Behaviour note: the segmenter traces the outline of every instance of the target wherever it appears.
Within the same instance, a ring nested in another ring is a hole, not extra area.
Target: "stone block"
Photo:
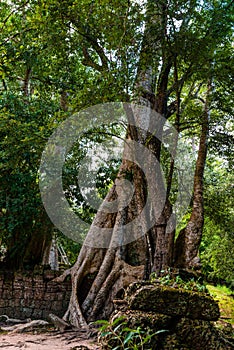
[[[28,307],[24,307],[22,310],[23,316],[24,314],[24,318],[31,318],[32,316],[33,311],[32,308]]]
[[[34,310],[33,308],[32,315],[32,319],[39,319],[43,318],[43,310],[39,309],[40,308],[35,308]]]
[[[52,312],[56,312],[56,310],[62,310],[63,306],[63,305],[62,301],[52,301],[51,304],[51,308]]]
[[[112,313],[111,321],[114,321],[115,319],[120,317],[127,321],[128,327],[132,328],[133,329],[137,329],[139,326],[141,329],[145,329],[149,328],[153,331],[151,332],[156,332],[163,329],[163,330],[167,330],[169,329],[172,322],[173,317],[167,315],[159,314],[152,312],[147,312],[136,310],[127,310],[123,311],[116,311],[113,315]]]
[[[34,290],[33,296],[34,294],[34,299],[38,300],[42,300],[44,297],[44,291],[40,289],[36,289],[38,290]]]
[[[18,288],[16,289],[15,287],[14,292],[14,299],[20,298],[19,299],[23,297],[24,293],[24,292],[23,288]]]
[[[166,286],[148,284],[150,285],[144,285],[135,291],[129,293],[127,297],[130,309],[135,310],[150,311],[171,316],[187,317],[191,319],[210,320],[214,321],[219,319],[220,314],[217,302],[211,297],[202,293],[182,289],[178,289]]]
[[[12,289],[8,288],[6,289],[4,288],[2,292],[2,296],[1,297],[2,299],[6,299],[7,300],[12,299],[13,293]]]

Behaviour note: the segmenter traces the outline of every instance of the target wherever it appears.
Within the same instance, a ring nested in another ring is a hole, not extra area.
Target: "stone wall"
[[[26,272],[19,273],[7,272],[0,272],[0,315],[6,315],[12,318],[16,318],[23,319],[27,318],[36,319],[48,319],[49,313],[53,313],[60,317],[62,317],[66,310],[69,302],[71,291],[71,281],[66,281],[62,283],[57,283],[52,280],[60,273],[49,270],[45,270],[40,273],[32,272],[33,273]]]

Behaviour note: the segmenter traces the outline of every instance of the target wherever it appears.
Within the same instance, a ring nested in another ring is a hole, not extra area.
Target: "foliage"
[[[218,286],[211,285],[207,285],[207,287],[210,293],[214,298],[214,299],[218,301],[221,315],[222,318],[233,325],[234,325],[234,308],[233,291],[226,287],[227,286],[216,285]]]
[[[211,156],[207,164],[205,180],[205,193],[204,197],[205,205],[205,223],[204,227],[203,238],[200,249],[200,254],[203,265],[203,271],[208,278],[218,281],[219,279],[224,280],[232,284],[234,283],[234,264],[233,260],[234,248],[234,239],[233,224],[234,220],[233,203],[234,190],[233,183],[234,179],[233,175],[229,170],[229,164],[222,159]]]
[[[78,255],[81,248],[81,243],[74,242],[74,241],[65,236],[61,233],[58,230],[56,237],[57,235],[57,240],[58,244],[61,244],[67,256],[69,262],[72,266],[74,264],[76,260]]]
[[[96,195],[98,199],[104,199],[108,191],[113,184],[117,174],[121,160],[122,159],[115,159],[115,153],[111,159],[105,159],[105,156],[114,153],[113,148],[115,145],[116,141],[111,138],[118,139],[123,131],[121,127],[117,125],[102,126],[102,125],[83,133],[67,155],[63,170],[63,184],[66,197],[73,210],[85,221],[91,224],[95,214],[97,211],[95,207],[94,209],[87,199],[90,190],[96,189]],[[98,147],[102,147],[103,143],[105,147],[102,154]],[[89,168],[92,163],[94,170],[90,170]],[[97,174],[95,172],[98,167]]]
[[[29,105],[25,105],[19,96],[12,93],[6,93],[1,95],[2,106],[0,110],[1,139],[0,144],[1,162],[0,166],[1,170],[0,178],[1,184],[0,194],[1,216],[0,227],[2,244],[8,247],[9,256],[13,259],[18,255],[17,260],[23,260],[25,249],[31,238],[32,232],[42,232],[51,231],[51,225],[46,217],[40,198],[38,186],[38,174],[37,174],[40,158],[40,153],[44,146],[48,130],[48,120],[45,116],[45,110],[53,110],[53,105],[47,106],[40,101],[35,101]],[[20,239],[16,238],[20,235]]]
[[[1,4],[3,10],[0,17],[1,27],[0,35],[1,39],[0,50],[1,54],[0,65],[1,83],[0,88],[0,130],[1,136],[0,147],[1,161],[0,165],[1,171],[0,179],[1,183],[0,198],[1,212],[0,216],[1,242],[7,249],[7,267],[17,268],[23,264],[28,265],[38,263],[41,258],[41,245],[46,246],[50,239],[52,226],[45,213],[40,197],[38,186],[38,170],[41,153],[52,128],[54,119],[52,117],[58,109],[56,98],[48,98],[47,84],[41,84],[41,69],[44,64],[41,59],[42,45],[36,39],[37,30],[33,31],[32,26],[26,27],[27,20],[34,10],[26,2],[14,3],[5,2]],[[34,81],[31,80],[32,70],[35,77]],[[38,246],[40,239],[42,244]]]
[[[141,329],[141,327],[137,327],[137,329],[132,329],[128,327],[124,317],[115,318],[113,322],[105,321],[107,320],[99,320],[93,323],[101,326],[99,329],[99,341],[101,342],[105,349],[110,349],[114,350],[121,349],[131,349],[135,350],[144,349],[151,349],[151,342],[158,334],[163,333],[168,331],[166,330],[160,330],[154,333],[149,329]]]
[[[144,1],[106,1],[96,2],[87,0],[77,1],[16,1],[1,1],[0,28],[0,106],[0,165],[1,175],[0,204],[1,208],[0,219],[1,241],[7,246],[11,245],[13,255],[19,254],[30,239],[32,230],[40,232],[53,229],[45,215],[39,195],[37,172],[42,151],[47,139],[59,123],[73,113],[89,106],[109,101],[129,101],[133,96],[139,55],[142,45],[144,24],[147,7],[152,27],[152,42],[148,43],[151,49],[157,36],[157,48],[152,51],[155,73],[154,86],[159,85],[164,62],[172,59],[168,85],[168,107],[180,102],[180,108],[172,113],[170,119],[186,135],[193,135],[195,139],[200,127],[206,81],[212,76],[214,88],[211,115],[211,130],[210,147],[211,153],[215,150],[231,164],[232,157],[230,149],[233,140],[231,118],[233,101],[231,88],[233,81],[231,70],[233,61],[231,32],[231,1],[210,1],[206,2],[194,1],[188,2],[169,1],[167,8],[167,26],[165,35],[163,26],[157,24],[156,18],[161,9],[162,2]],[[227,177],[225,172],[217,181],[217,186],[208,188],[206,201],[207,213],[205,236],[201,250],[203,261],[206,269],[223,278],[230,276],[232,267],[228,246],[232,240],[230,213],[232,191],[223,182],[221,177]],[[96,212],[86,204],[77,187],[74,187],[79,163],[87,147],[94,141],[101,142],[100,138],[88,135],[82,149],[73,149],[64,167],[63,178],[67,198],[81,217],[90,222]],[[116,174],[119,164],[114,162],[109,166],[104,163],[98,178],[98,195],[104,197]],[[169,174],[170,160],[167,153],[162,160]],[[174,201],[176,194],[173,186],[169,197]],[[147,64],[150,55],[142,58],[143,64]],[[79,202],[79,206],[74,206],[74,198]],[[222,213],[221,202],[227,208]],[[225,249],[225,254],[222,253],[221,241]],[[216,197],[217,187],[221,190]],[[214,164],[211,171],[216,172]],[[223,197],[224,187],[227,194]],[[215,239],[211,238],[215,230]],[[177,118],[180,113],[179,126]]]
[[[181,288],[187,290],[191,290],[191,291],[207,293],[207,291],[206,286],[193,278],[190,279],[185,281],[185,280],[180,277],[179,275],[175,276],[173,276],[169,273],[161,277],[158,277],[156,273],[152,273],[150,277],[150,281],[153,282],[158,283],[161,285],[171,286],[173,288]]]

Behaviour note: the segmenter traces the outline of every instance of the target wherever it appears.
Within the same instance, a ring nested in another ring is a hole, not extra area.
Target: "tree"
[[[174,257],[175,255],[175,266],[188,267],[197,269],[201,268],[200,260],[198,254],[201,241],[204,223],[203,182],[209,139],[209,129],[217,128],[217,121],[215,115],[218,111],[220,117],[220,113],[224,114],[221,124],[225,123],[230,117],[229,112],[228,105],[225,104],[225,99],[223,99],[223,106],[217,110],[217,103],[220,97],[217,97],[217,90],[222,91],[219,88],[220,81],[225,77],[222,84],[222,88],[226,91],[226,95],[231,98],[230,94],[228,92],[230,84],[230,77],[224,66],[221,68],[219,64],[220,60],[220,53],[212,42],[210,49],[210,59],[208,65],[208,83],[205,97],[203,100],[199,86],[193,98],[198,98],[203,104],[203,111],[201,115],[201,129],[199,147],[194,179],[193,203],[191,215],[186,227],[181,230],[176,241]],[[222,59],[223,61],[231,59],[230,52],[230,44],[229,39],[230,29],[228,25],[223,30],[220,38],[222,43]],[[229,144],[233,138],[229,131],[223,134],[223,137],[224,144]],[[225,15],[217,11],[217,15],[224,19]],[[230,152],[224,152],[230,155]],[[218,10],[214,7],[215,12]],[[203,77],[207,76],[203,73]],[[214,136],[211,133],[210,137]],[[216,135],[217,130],[215,130]]]
[[[42,205],[38,188],[37,174],[40,158],[40,151],[43,147],[44,143],[43,138],[43,133],[37,133],[37,128],[42,127],[43,121],[36,123],[35,119],[40,115],[38,103],[26,107],[24,103],[21,103],[20,99],[12,94],[5,94],[1,100],[7,108],[3,107],[0,112],[1,124],[1,173],[0,177],[1,181],[0,199],[1,207],[1,239],[2,243],[7,249],[5,263],[8,268],[31,267],[39,263],[42,259],[45,248],[50,242],[52,231],[52,223],[50,222]]]
[[[194,208],[190,222],[199,217],[198,237],[192,231],[192,250],[184,244],[183,257],[189,252],[189,259],[183,259],[183,266],[188,267],[190,260],[196,258],[203,224],[202,191],[202,182],[206,151],[207,123],[209,104],[209,92],[203,107],[197,103],[203,96],[209,79],[214,76],[210,71],[213,63],[218,56],[221,69],[226,63],[220,63],[220,53],[229,51],[223,43],[229,35],[230,25],[229,17],[231,2],[211,1],[204,3],[194,0],[188,1],[147,1],[143,2],[109,1],[93,2],[86,0],[79,1],[51,1],[37,3],[29,2],[15,3],[12,10],[8,2],[4,2],[2,68],[3,73],[2,89],[5,93],[11,87],[20,89],[19,97],[24,104],[23,110],[30,108],[30,115],[36,117],[36,102],[39,98],[43,105],[43,111],[52,104],[54,108],[45,118],[39,137],[45,137],[64,119],[75,111],[100,103],[112,101],[135,102],[139,107],[123,104],[128,121],[123,159],[117,173],[117,177],[98,211],[75,264],[60,277],[60,282],[70,274],[73,288],[69,307],[64,317],[77,327],[100,317],[108,317],[114,307],[112,301],[130,282],[149,277],[152,272],[160,273],[174,264],[174,245],[175,229],[173,219],[173,201],[176,180],[174,159],[163,151],[162,140],[163,129],[167,119],[174,123],[180,138],[187,132],[197,135],[201,127],[201,146],[198,158],[194,190]],[[136,239],[127,244],[117,244],[118,240],[125,238],[121,228],[142,213],[150,191],[150,185],[154,191],[152,205],[141,219],[141,223],[130,232]],[[150,152],[152,158],[148,159],[149,168],[147,178],[137,162],[130,161],[128,145],[134,143]],[[108,202],[126,200],[124,185],[128,180],[136,189],[130,204],[114,213],[106,213],[103,207]],[[85,244],[95,235],[97,227],[112,229],[108,245],[100,249]],[[152,166],[156,158],[158,162],[165,162],[168,169],[165,184],[161,170],[155,172]],[[151,125],[158,133],[146,133],[140,128],[142,122]],[[66,195],[72,200],[73,194],[71,188],[66,183]],[[142,117],[141,106],[147,106],[151,111]],[[152,217],[154,222],[146,232],[147,223]],[[5,159],[8,170],[11,157]],[[176,137],[173,155],[176,151],[178,141]],[[35,146],[30,148],[30,155],[34,154]],[[40,151],[34,164],[36,170]],[[33,123],[30,119],[22,128]],[[13,21],[16,29],[11,35]],[[17,52],[13,60],[12,49]],[[33,173],[34,186],[37,174]],[[71,171],[67,162],[67,174]],[[5,147],[10,145],[8,137]],[[11,179],[8,188],[15,180]],[[12,66],[14,75],[11,80]],[[4,213],[4,219],[10,217]],[[26,164],[23,156],[22,163]]]
[[[201,267],[198,255],[200,245],[202,237],[202,232],[204,224],[204,216],[203,193],[203,180],[206,161],[209,130],[209,100],[210,96],[211,82],[208,83],[206,100],[204,102],[204,109],[202,117],[201,133],[200,138],[198,154],[196,164],[194,179],[194,181],[192,212],[189,220],[185,228],[181,230],[176,240],[174,256],[175,262],[175,266],[186,268],[193,268],[200,269]]]
[[[0,221],[1,235],[1,243],[6,249],[6,255],[4,261],[4,267],[15,269],[22,267],[31,268],[42,262],[44,253],[51,242],[53,225],[47,215],[41,201],[38,185],[38,170],[42,150],[56,119],[62,118],[62,112],[59,113],[58,87],[51,88],[51,83],[49,78],[42,75],[49,74],[54,62],[51,58],[45,65],[46,51],[43,55],[41,51],[45,48],[43,40],[37,41],[38,29],[31,20],[34,7],[23,1],[10,4],[6,2],[1,2],[1,26],[0,35],[1,39],[0,50],[1,54],[0,69],[1,74],[0,97],[0,127],[1,139],[0,143],[1,161],[0,165],[1,169],[0,179],[1,183],[0,195],[1,211]]]
[[[126,175],[132,174],[131,180],[135,189],[134,198],[128,207],[113,214],[107,214],[100,208],[88,233],[86,240],[95,233],[95,227],[113,227],[108,249],[95,249],[84,244],[74,266],[63,274],[58,280],[61,281],[70,274],[72,279],[72,294],[68,310],[64,317],[77,326],[83,326],[88,321],[101,317],[108,317],[113,307],[111,300],[132,281],[143,278],[153,271],[159,274],[161,270],[171,266],[173,262],[173,253],[174,231],[168,227],[168,220],[173,212],[168,195],[160,215],[153,213],[157,219],[155,225],[140,239],[123,247],[116,247],[118,229],[123,223],[127,223],[141,212],[146,200],[147,190],[147,185],[141,170],[136,165],[123,158],[115,183],[104,200],[110,202],[118,197],[124,196],[124,190],[118,187],[118,183],[126,179]],[[178,10],[178,3],[172,3],[148,1],[146,5],[144,31],[140,45],[138,62],[134,86],[134,97],[137,102],[150,106],[152,110],[168,118],[177,111],[177,119],[180,113],[179,104],[185,87],[199,69],[205,65],[209,56],[209,43],[212,36],[212,46],[220,42],[214,39],[214,26],[217,7],[223,14],[224,8],[221,4],[216,4],[214,9],[213,4],[203,6],[199,3],[191,2],[189,4],[181,2]],[[86,45],[83,49],[86,64],[101,72],[113,73],[110,68],[111,64],[106,55],[105,45],[110,45],[106,31],[106,21],[102,33],[100,33],[100,12],[92,6],[92,14],[89,13],[83,26],[83,17],[77,18],[78,9],[74,3],[67,8],[61,8],[62,15],[77,31],[81,38],[81,45]],[[208,105],[206,101],[202,128],[200,154],[198,158],[194,189],[194,208],[190,223],[195,217],[195,209],[199,211],[200,221],[199,232],[203,225],[201,180],[202,181],[206,150]],[[158,138],[151,135],[150,139],[141,132],[139,128],[128,126],[126,140],[133,140],[148,147],[159,160],[162,146]],[[151,174],[156,189],[164,190],[161,174],[157,173],[157,178]],[[201,237],[200,231],[199,236],[193,235],[197,241],[195,245],[195,256],[196,256]],[[89,280],[88,289],[82,296],[78,293],[86,285]],[[102,10],[108,12],[112,5],[108,6],[104,4]],[[159,190],[157,199],[158,207],[162,199]],[[132,111],[127,109],[129,119],[134,118]],[[115,40],[113,40],[112,53],[116,52]],[[197,58],[198,47],[201,48],[201,54]],[[145,227],[143,218],[141,230]],[[188,267],[188,259],[184,264]],[[156,120],[149,119],[149,123]],[[124,24],[126,29],[127,19]]]

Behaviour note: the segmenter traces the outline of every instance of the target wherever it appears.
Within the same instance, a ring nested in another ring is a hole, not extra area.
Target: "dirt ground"
[[[87,349],[94,350],[98,350],[102,348],[90,338],[90,340],[81,338],[74,332],[68,332],[64,333],[52,332],[40,333],[32,332],[28,333],[8,333],[0,334],[0,350],[17,350],[21,349],[34,350],[83,350]]]

